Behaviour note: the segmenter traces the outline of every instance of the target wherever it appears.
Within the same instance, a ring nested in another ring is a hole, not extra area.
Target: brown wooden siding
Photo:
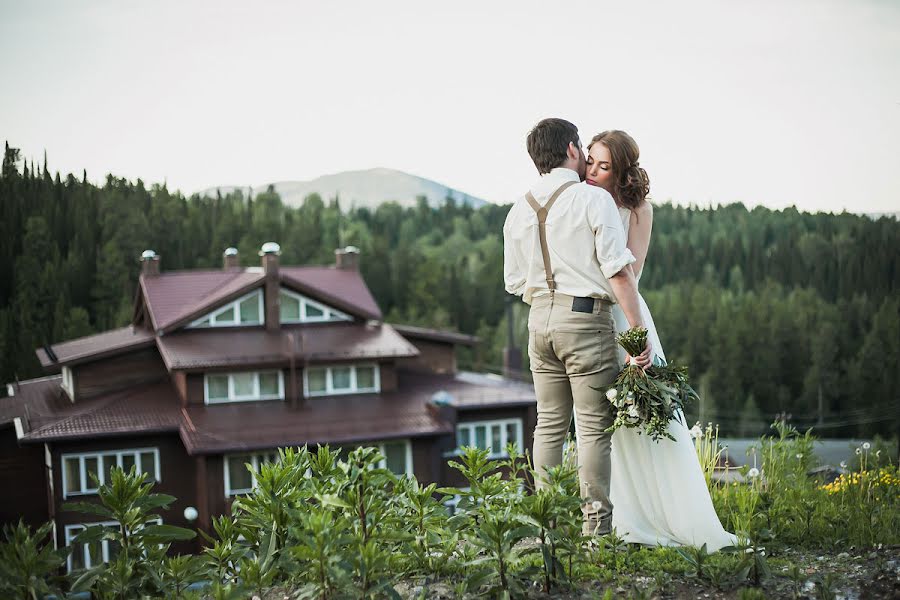
[[[179,438],[175,435],[163,436],[133,436],[128,438],[58,443],[52,447],[52,457],[54,488],[54,501],[56,505],[58,542],[61,548],[65,543],[65,525],[88,523],[101,519],[94,516],[63,510],[63,503],[70,501],[97,502],[97,495],[70,496],[67,500],[63,499],[62,464],[61,459],[62,454],[96,452],[154,447],[159,449],[160,475],[161,481],[153,487],[153,492],[169,494],[177,498],[167,510],[158,511],[164,523],[194,529],[195,525],[184,518],[183,511],[189,506],[197,507],[196,463],[185,451]],[[194,541],[172,545],[173,552],[194,552],[199,548],[198,541]]]
[[[137,384],[162,380],[169,376],[157,349],[153,347],[105,359],[101,361],[79,365],[72,367],[76,401],[94,396],[127,388]]]
[[[457,372],[455,346],[451,343],[414,339],[408,340],[420,351],[420,356],[401,359],[398,363],[399,367],[411,371],[441,374],[452,374]]]
[[[398,390],[398,381],[395,363],[391,362],[382,362],[379,364],[380,388],[382,392],[392,392]]]
[[[29,525],[36,528],[48,520],[49,516],[46,475],[44,464],[44,445],[19,446],[12,423],[0,427],[0,490],[2,490],[2,501],[0,501],[0,524],[15,523],[21,518]]]

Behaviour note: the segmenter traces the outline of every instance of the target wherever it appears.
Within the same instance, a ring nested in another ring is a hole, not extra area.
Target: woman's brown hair
[[[595,143],[599,142],[608,148],[611,158],[611,165],[615,186],[615,197],[621,205],[631,209],[635,209],[640,206],[649,193],[649,178],[645,170],[639,166],[639,147],[633,138],[624,131],[616,130],[608,130],[595,135],[588,147],[588,152]]]

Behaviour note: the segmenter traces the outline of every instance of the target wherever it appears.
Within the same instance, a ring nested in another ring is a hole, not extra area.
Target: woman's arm
[[[652,205],[646,199],[638,208],[631,211],[627,246],[635,257],[637,261],[628,266],[632,268],[635,278],[641,272],[648,252],[651,234],[653,217],[653,212]]]

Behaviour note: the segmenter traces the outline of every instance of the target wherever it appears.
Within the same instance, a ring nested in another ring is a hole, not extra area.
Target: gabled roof
[[[283,283],[295,289],[351,314],[365,319],[382,320],[381,311],[360,273],[357,269],[343,269],[335,267],[311,266],[280,266],[279,271]]]
[[[155,337],[153,332],[145,329],[129,326],[124,327],[55,344],[51,345],[50,350],[55,356],[55,361],[43,347],[36,350],[38,358],[44,368],[51,368],[63,365],[70,365],[93,360],[152,345]]]
[[[154,331],[167,331],[189,322],[206,311],[235,298],[262,284],[265,276],[259,268],[254,269],[200,270],[170,271],[153,276],[141,275],[139,281],[147,311],[150,317]]]
[[[388,325],[351,323],[329,323],[305,326],[283,326],[279,332],[270,332],[261,327],[188,330],[159,337],[156,343],[168,370],[200,370],[210,368],[283,365],[292,356],[299,361],[349,360],[410,357],[418,355],[418,350]]]
[[[29,418],[35,415],[47,414],[57,408],[72,404],[61,387],[62,376],[56,375],[47,377],[24,381],[19,383],[7,384],[12,387],[13,395],[0,398],[0,426],[12,422],[14,418],[19,417]]]
[[[153,276],[140,275],[140,287],[143,293],[143,300],[154,330],[169,333],[187,324],[218,306],[235,299],[253,289],[264,285],[265,276],[260,266],[242,269],[169,271]],[[279,266],[279,274],[281,284],[362,319],[381,320],[382,313],[358,270],[332,267],[308,266],[295,267]]]

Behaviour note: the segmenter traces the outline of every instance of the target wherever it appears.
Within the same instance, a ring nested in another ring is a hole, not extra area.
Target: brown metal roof
[[[182,438],[189,452],[203,454],[324,443],[336,444],[434,435],[453,432],[453,424],[441,421],[428,408],[427,397],[403,392],[324,397],[306,399],[302,408],[291,408],[287,402],[253,402],[229,405],[195,406],[188,409],[188,427],[182,431]]]
[[[208,329],[182,331],[158,337],[157,344],[168,370],[196,370],[210,368],[248,366],[273,366],[285,364],[292,353],[296,360],[315,361],[371,359],[391,357],[409,357],[418,355],[417,349],[388,325],[349,323],[334,323],[283,328],[277,332],[269,332],[261,327]]]
[[[183,408],[170,381],[137,385],[129,389],[71,403],[59,387],[60,377],[23,382],[14,397],[19,408],[10,412],[19,417],[27,404],[30,426],[22,442],[42,442],[178,431],[189,454],[206,454],[320,443],[338,444],[435,435],[453,432],[453,424],[441,420],[429,405],[440,391],[449,394],[453,406],[464,409],[534,404],[533,388],[525,384],[468,374],[441,376],[400,372],[399,391],[381,393],[309,398],[298,409],[283,401],[248,402]],[[9,398],[0,400],[0,407],[9,407]]]
[[[282,280],[285,284],[337,308],[365,319],[382,320],[382,313],[358,269],[343,269],[335,267],[311,266],[280,266],[279,271]]]
[[[263,282],[264,274],[258,269],[202,270],[171,271],[152,276],[140,275],[140,284],[154,330],[166,330],[180,323],[187,322],[220,304],[239,296]]]
[[[17,417],[27,417],[35,413],[40,414],[52,411],[54,407],[64,407],[71,404],[61,387],[61,376],[55,375],[47,377],[9,384],[14,394],[0,399],[0,425],[8,423]]]
[[[405,337],[414,339],[418,339],[470,346],[474,346],[480,342],[478,337],[456,332],[425,328],[411,325],[391,324],[394,328]]]
[[[30,429],[24,436],[23,441],[47,441],[170,431],[178,431],[182,421],[179,399],[170,381],[139,385],[129,389],[74,403],[68,402],[67,397],[65,403],[47,404],[43,410],[30,411],[29,419]]]
[[[56,356],[55,362],[43,348],[36,349],[36,353],[43,368],[49,368],[80,363],[120,353],[124,351],[152,345],[155,337],[152,331],[130,326],[124,327],[51,345],[51,350]]]

